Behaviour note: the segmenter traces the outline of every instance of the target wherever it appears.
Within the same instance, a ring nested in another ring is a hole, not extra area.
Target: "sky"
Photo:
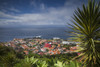
[[[83,3],[86,4],[87,4],[87,0],[0,0],[0,26],[20,26],[27,25],[25,26],[36,25],[66,25],[68,21],[69,23],[71,19],[71,17],[72,17],[75,10],[75,8],[76,10],[78,6],[80,9]]]

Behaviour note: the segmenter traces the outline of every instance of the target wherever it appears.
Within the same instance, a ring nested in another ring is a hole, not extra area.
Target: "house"
[[[16,47],[15,44],[11,44],[11,47],[15,48]]]
[[[47,48],[51,48],[51,44],[45,43],[45,46],[43,47]]]
[[[44,53],[42,52],[40,52],[37,54],[44,55]]]
[[[55,37],[52,39],[56,40],[61,39],[59,37]]]
[[[28,46],[24,44],[25,45],[21,45],[22,48],[25,49],[29,49],[29,47]]]
[[[70,42],[66,41],[62,41],[62,44],[70,44]]]
[[[73,52],[75,52],[77,49],[76,45],[75,47],[70,47],[70,51]]]
[[[42,49],[41,47],[41,51],[44,52],[47,50],[43,48]]]
[[[26,55],[30,53],[28,51],[24,51],[24,52]]]
[[[75,45],[79,43],[80,42],[74,42],[66,41],[62,41],[62,44],[73,45]]]

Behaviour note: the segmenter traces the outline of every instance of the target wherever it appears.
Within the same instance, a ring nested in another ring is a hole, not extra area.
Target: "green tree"
[[[82,61],[83,65],[83,67],[99,67],[100,65],[100,2],[99,4],[94,2],[96,1],[94,0],[88,0],[88,4],[85,6],[83,3],[83,9],[77,8],[77,9],[74,14],[72,22],[74,24],[69,24],[71,25],[71,29],[75,32],[72,32],[73,36],[74,36],[74,40],[79,41],[80,41],[80,46],[83,48],[80,50],[81,54],[77,57]]]
[[[13,67],[14,65],[15,64],[19,61],[17,57],[16,56],[16,52],[10,47],[2,46],[0,43],[0,67]]]

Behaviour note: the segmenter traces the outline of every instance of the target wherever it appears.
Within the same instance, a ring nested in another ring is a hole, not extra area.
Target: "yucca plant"
[[[80,45],[83,49],[80,51],[81,53],[79,56],[81,62],[82,60],[83,66],[84,67],[99,67],[100,65],[100,48],[99,50],[100,46],[100,3],[95,3],[95,0],[88,0],[88,5],[84,5],[83,3],[83,9],[78,8],[75,12],[73,17],[71,18],[73,18],[72,23],[73,23],[72,25],[70,24],[72,26],[71,28],[74,32],[71,33],[74,34],[74,40],[76,41],[80,41]]]

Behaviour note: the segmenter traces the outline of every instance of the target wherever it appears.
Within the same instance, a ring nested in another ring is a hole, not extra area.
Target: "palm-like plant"
[[[75,13],[73,17],[72,23],[74,23],[70,26],[72,26],[71,29],[75,31],[71,33],[73,33],[75,37],[74,39],[77,41],[79,40],[81,42],[80,46],[84,49],[81,50],[81,54],[78,56],[82,59],[79,59],[83,62],[84,66],[89,67],[99,67],[100,65],[100,49],[97,47],[100,47],[100,3],[98,4],[99,3],[95,3],[95,0],[91,1],[93,0],[88,0],[88,4],[86,7],[83,3],[83,9],[79,9],[79,7],[75,12]]]

